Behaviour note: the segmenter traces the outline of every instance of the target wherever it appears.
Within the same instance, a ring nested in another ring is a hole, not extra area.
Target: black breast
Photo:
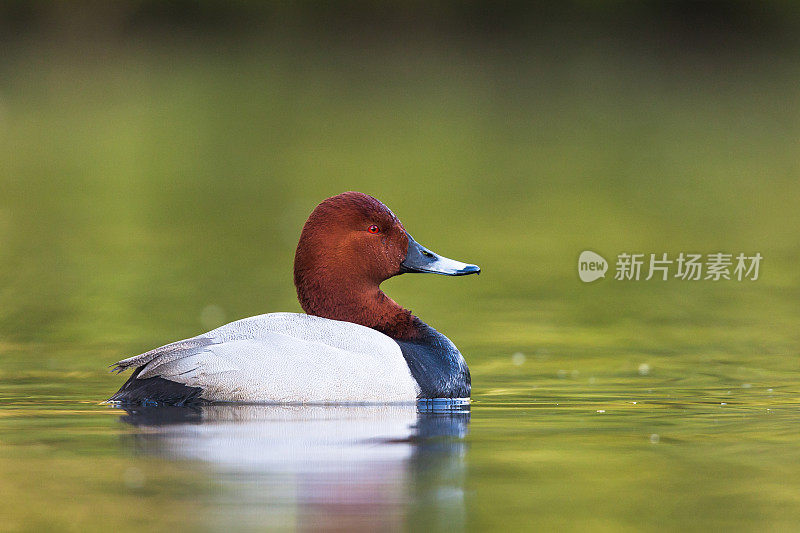
[[[445,336],[424,323],[420,323],[419,328],[422,334],[420,338],[413,340],[395,340],[398,344],[413,376],[421,388],[419,398],[423,399],[434,398],[466,398],[470,396],[471,388],[471,380],[469,370],[463,357],[453,343]]]

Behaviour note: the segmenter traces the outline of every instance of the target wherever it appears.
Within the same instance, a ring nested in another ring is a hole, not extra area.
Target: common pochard
[[[360,192],[346,192],[322,201],[313,211],[304,225],[295,255],[294,280],[299,301],[306,314],[278,312],[241,319],[192,338],[172,343],[118,362],[112,370],[120,372],[133,367],[133,375],[108,402],[183,405],[206,402],[295,403],[396,403],[439,398],[468,399],[471,391],[470,373],[463,356],[450,340],[384,294],[378,286],[385,280],[403,273],[433,273],[454,276],[479,273],[480,267],[444,258],[421,246],[407,233],[399,219],[381,201]]]

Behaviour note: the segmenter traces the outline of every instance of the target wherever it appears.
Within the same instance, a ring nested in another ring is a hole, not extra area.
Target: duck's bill
[[[429,250],[418,243],[408,234],[408,250],[406,258],[401,265],[400,273],[431,273],[454,276],[476,274],[480,273],[480,269],[477,265],[464,263],[443,257]]]

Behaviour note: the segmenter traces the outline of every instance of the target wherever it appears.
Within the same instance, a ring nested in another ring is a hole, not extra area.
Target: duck
[[[467,363],[453,342],[386,295],[379,286],[389,278],[408,273],[428,273],[452,276],[480,274],[480,267],[438,255],[415,241],[395,214],[379,200],[362,192],[349,191],[325,199],[312,211],[302,229],[294,260],[294,284],[303,313],[277,312],[240,319],[194,337],[174,342],[112,364],[112,373],[133,370],[129,378],[106,402],[127,405],[188,405],[214,403],[329,404],[389,404],[439,400],[470,401],[471,379]]]

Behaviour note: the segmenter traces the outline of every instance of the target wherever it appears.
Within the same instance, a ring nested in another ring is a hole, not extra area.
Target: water
[[[794,530],[800,518],[798,277],[798,71],[779,57],[666,64],[628,52],[570,53],[558,66],[530,56],[523,65],[504,57],[465,52],[455,62],[447,51],[376,55],[347,51],[228,50],[220,55],[189,47],[74,54],[60,50],[15,50],[0,61],[0,191],[0,530],[240,530],[274,528],[633,531],[733,529]],[[465,355],[473,375],[473,403],[466,409],[418,412],[415,407],[214,407],[126,412],[100,403],[124,381],[106,366],[123,357],[213,328],[223,322],[268,311],[299,311],[291,281],[292,254],[303,220],[320,199],[352,188],[385,200],[419,242],[437,252],[482,266],[480,277],[401,276],[383,285],[388,293],[452,339]],[[576,259],[587,248],[612,259],[619,252],[759,252],[765,257],[759,281],[579,282]]]
[[[338,528],[400,529],[404,524],[419,523],[415,515],[426,512],[440,527],[464,525],[465,436],[470,418],[469,410],[417,412],[415,406],[393,407],[336,407],[216,406],[190,410],[133,410],[122,420],[146,431],[130,436],[130,445],[137,453],[149,454],[173,460],[201,462],[217,485],[212,512],[205,518],[218,527],[282,527],[319,528],[334,525]],[[145,484],[144,474],[135,479],[137,488]]]

